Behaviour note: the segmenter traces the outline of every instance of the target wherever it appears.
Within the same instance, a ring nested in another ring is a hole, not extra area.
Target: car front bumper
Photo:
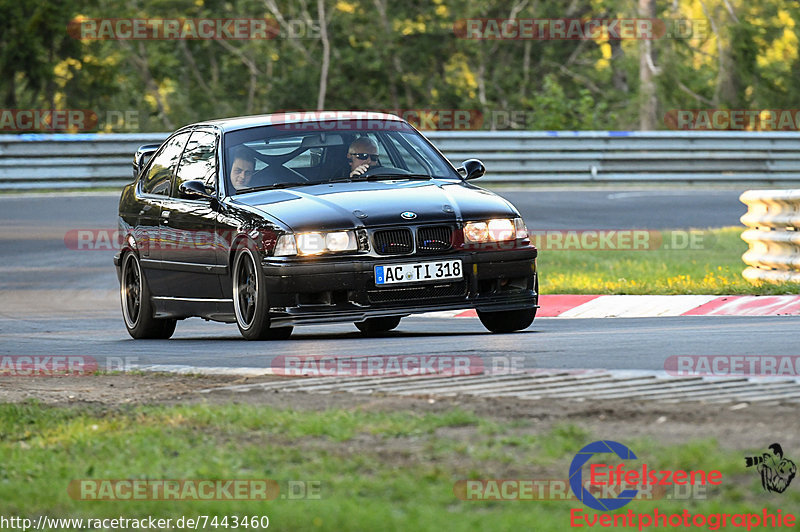
[[[537,251],[534,247],[511,250],[449,253],[441,255],[398,257],[330,260],[314,262],[282,261],[267,257],[262,262],[273,325],[279,326],[300,324],[351,321],[358,322],[372,317],[397,316],[436,311],[467,309],[486,311],[502,311],[538,308]],[[461,259],[464,275],[461,281],[433,281],[382,286],[375,285],[374,267],[379,265],[430,262]]]

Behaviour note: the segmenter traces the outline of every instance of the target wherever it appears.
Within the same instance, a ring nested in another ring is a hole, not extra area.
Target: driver
[[[231,167],[230,178],[235,189],[240,190],[251,186],[251,178],[253,174],[255,165],[255,158],[251,151],[246,146],[239,146],[233,150],[233,163]]]
[[[356,177],[361,175],[368,171],[372,166],[380,166],[377,144],[368,137],[360,137],[351,143],[348,150],[347,157],[349,164],[349,177]]]

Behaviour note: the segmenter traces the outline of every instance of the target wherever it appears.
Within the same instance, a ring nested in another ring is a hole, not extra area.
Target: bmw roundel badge
[[[417,218],[417,214],[413,212],[409,211],[406,211],[400,214],[403,219],[410,220]]]

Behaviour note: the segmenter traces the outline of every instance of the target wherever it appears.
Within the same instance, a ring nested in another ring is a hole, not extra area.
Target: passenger
[[[254,172],[255,164],[255,158],[250,149],[244,146],[239,146],[233,150],[233,162],[231,167],[230,176],[231,181],[235,189],[240,190],[253,186],[251,182],[251,178]]]

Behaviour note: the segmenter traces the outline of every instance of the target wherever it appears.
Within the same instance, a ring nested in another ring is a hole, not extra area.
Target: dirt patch
[[[0,402],[18,402],[33,399],[55,406],[88,404],[108,411],[129,405],[203,403],[213,404],[240,403],[303,410],[322,410],[333,408],[373,411],[441,412],[457,408],[500,421],[522,421],[526,432],[543,433],[558,424],[573,424],[589,432],[593,438],[629,440],[638,437],[650,437],[664,444],[679,444],[695,439],[715,438],[723,449],[757,449],[776,441],[788,448],[800,448],[800,437],[784,421],[796,414],[796,407],[787,405],[746,404],[662,403],[646,401],[597,401],[527,400],[508,398],[404,396],[361,395],[346,393],[321,394],[255,389],[245,392],[221,390],[202,393],[198,391],[240,384],[274,381],[276,377],[242,377],[234,376],[154,374],[121,374],[78,377],[0,378]],[[452,430],[446,435],[456,441],[468,442],[474,435],[471,430]]]
[[[237,376],[195,376],[152,374],[122,374],[72,377],[0,377],[0,402],[12,403],[35,399],[45,404],[60,406],[87,403],[111,407],[123,405],[152,404],[179,402],[185,398],[194,398],[196,390],[244,383],[248,382]]]

